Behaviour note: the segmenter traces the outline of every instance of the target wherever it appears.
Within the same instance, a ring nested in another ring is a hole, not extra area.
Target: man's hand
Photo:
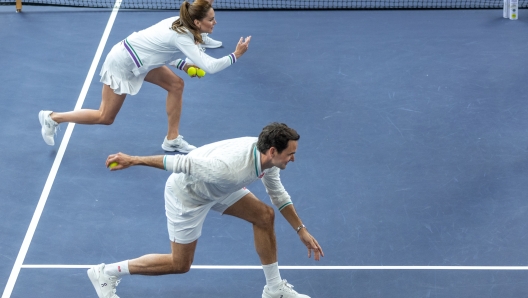
[[[321,247],[313,236],[308,232],[306,228],[304,228],[299,231],[299,236],[301,240],[306,246],[308,249],[308,257],[311,258],[312,252],[313,250],[314,260],[319,261],[321,256],[324,257],[324,253]]]
[[[115,162],[118,164],[117,165],[110,168],[111,171],[121,170],[129,167],[135,164],[133,162],[133,157],[123,153],[118,153],[116,154],[109,155],[106,161],[106,168],[107,166],[108,168],[111,163]]]

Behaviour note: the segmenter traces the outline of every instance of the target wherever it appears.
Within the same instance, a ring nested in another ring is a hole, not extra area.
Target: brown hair
[[[258,138],[257,145],[257,149],[262,153],[266,153],[271,147],[275,147],[279,154],[288,147],[288,142],[291,140],[296,141],[300,139],[299,135],[294,129],[287,126],[286,124],[274,122],[264,127]]]
[[[195,42],[203,43],[202,37],[198,27],[194,24],[194,20],[200,20],[204,19],[209,11],[212,7],[210,3],[206,0],[197,0],[191,4],[188,1],[184,1],[180,7],[180,14],[179,19],[173,22],[171,29],[179,33],[185,33],[186,28],[193,34]]]

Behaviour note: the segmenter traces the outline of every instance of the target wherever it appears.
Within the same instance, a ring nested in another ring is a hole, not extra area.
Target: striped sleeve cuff
[[[173,171],[174,159],[175,159],[174,155],[164,155],[163,162],[164,169],[167,171]]]
[[[231,65],[235,63],[236,63],[237,60],[235,54],[233,53],[232,52],[229,56],[231,64]]]
[[[279,207],[278,210],[280,211],[286,207],[286,206],[294,204],[291,202],[292,201],[288,202]]]
[[[176,60],[171,62],[170,65],[171,65],[181,70],[184,70],[184,65],[185,67],[186,63],[183,59],[178,59]]]

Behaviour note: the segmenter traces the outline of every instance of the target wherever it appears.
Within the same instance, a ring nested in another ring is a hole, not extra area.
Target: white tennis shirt
[[[132,72],[137,76],[164,65],[169,64],[183,70],[185,56],[188,58],[196,65],[211,74],[215,73],[224,69],[236,62],[236,58],[233,53],[218,59],[213,58],[204,53],[200,46],[195,43],[193,34],[186,30],[185,33],[179,33],[171,29],[173,22],[180,18],[178,16],[165,19],[154,25],[138,32],[133,33],[120,43],[122,43],[136,67]]]
[[[291,203],[291,199],[282,184],[280,178],[280,168],[274,167],[262,171],[261,167],[260,154],[256,147],[257,137],[243,137],[212,143],[198,148],[185,155],[166,155],[164,159],[165,169],[174,172],[168,179],[167,184],[169,184],[176,196],[182,201],[191,205],[204,204],[225,198],[232,193],[245,187],[257,180],[261,179],[273,204],[280,210]]]

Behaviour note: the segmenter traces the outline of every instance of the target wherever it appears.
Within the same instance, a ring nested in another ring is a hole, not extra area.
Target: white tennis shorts
[[[134,75],[132,71],[135,67],[133,60],[130,57],[122,43],[121,42],[113,46],[113,47],[107,56],[100,72],[101,77],[100,82],[110,86],[111,89],[117,94],[127,94],[134,95],[138,93],[144,81],[144,79],[148,72],[137,76]]]
[[[217,212],[222,213],[229,207],[234,204],[243,197],[251,192],[245,188],[239,190],[233,193],[221,201],[212,201],[208,203],[191,206],[187,203],[184,205],[180,199],[176,197],[168,182],[165,187],[165,205],[169,238],[172,241],[181,244],[188,244],[198,239],[201,235],[203,224],[208,213],[211,209]]]

